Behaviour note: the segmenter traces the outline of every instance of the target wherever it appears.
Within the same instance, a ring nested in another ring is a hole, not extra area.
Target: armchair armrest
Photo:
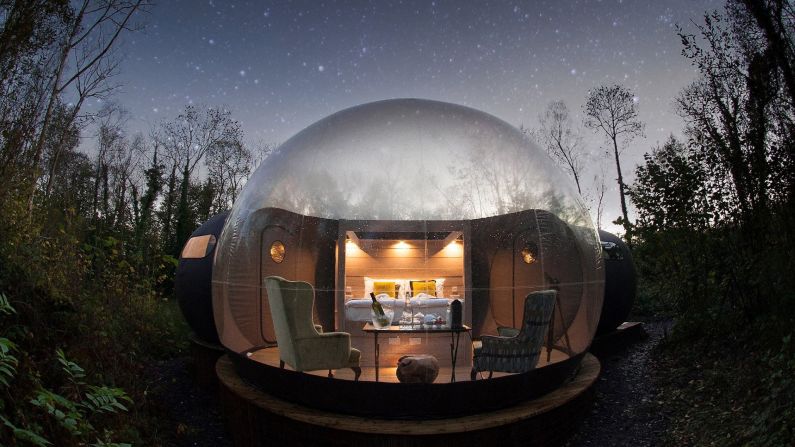
[[[324,333],[323,332],[323,329],[321,325],[317,324],[314,324],[314,327],[316,331],[320,334]]]
[[[506,337],[516,337],[520,332],[520,330],[516,328],[508,327],[498,327],[497,330],[499,336]]]
[[[300,363],[304,366],[303,370],[329,369],[336,369],[347,366],[348,361],[351,349],[350,334],[342,332],[321,333],[314,337],[295,339],[297,355],[300,359]]]
[[[488,353],[499,352],[502,347],[503,349],[506,345],[506,342],[510,342],[514,337],[495,336],[489,335],[482,335],[481,338],[481,343],[482,347],[481,352]]]

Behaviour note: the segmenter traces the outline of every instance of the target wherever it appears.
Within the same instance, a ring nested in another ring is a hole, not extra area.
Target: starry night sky
[[[601,83],[620,82],[635,91],[648,137],[634,141],[626,151],[625,174],[655,145],[672,133],[681,135],[682,122],[672,109],[672,98],[697,75],[689,62],[681,56],[681,44],[674,27],[678,23],[692,31],[707,10],[721,8],[723,0],[614,0],[497,2],[455,1],[317,1],[245,2],[170,0],[160,2],[146,15],[146,30],[127,36],[123,50],[126,55],[119,78],[123,86],[116,98],[130,113],[130,129],[144,131],[161,120],[173,118],[185,104],[226,105],[243,127],[249,142],[280,143],[316,120],[347,107],[385,98],[417,97],[458,103],[488,112],[517,126],[537,127],[539,114],[551,100],[563,99],[580,122],[586,91]],[[613,165],[605,165],[610,189],[605,223],[618,215]],[[600,154],[603,140],[584,129],[588,151]]]

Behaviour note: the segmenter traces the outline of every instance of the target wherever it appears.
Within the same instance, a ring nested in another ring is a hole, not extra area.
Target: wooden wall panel
[[[403,269],[414,270],[458,271],[462,273],[461,269],[463,268],[462,258],[442,257],[416,258],[394,257],[389,258],[385,257],[348,257],[346,260],[346,269],[351,276],[359,271],[366,273],[365,269],[388,269],[399,270]]]

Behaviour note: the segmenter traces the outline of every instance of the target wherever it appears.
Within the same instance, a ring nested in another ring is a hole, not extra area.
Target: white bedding
[[[348,321],[366,322],[371,321],[371,299],[354,299],[348,300],[345,304],[345,314]],[[404,300],[397,300],[393,298],[378,298],[379,303],[394,310],[393,323],[397,323],[401,317],[405,304]]]
[[[411,310],[415,312],[420,312],[426,315],[432,313],[438,315],[445,316],[447,311],[448,306],[451,300],[444,298],[412,298],[410,301]],[[371,305],[372,301],[369,299],[354,299],[348,300],[345,304],[345,311],[346,321],[367,322],[371,320]],[[379,302],[394,309],[393,323],[397,323],[400,319],[406,303],[402,299],[384,298],[378,298]]]
[[[423,310],[425,309],[435,309],[442,308],[445,312],[449,304],[449,300],[445,298],[410,298],[410,305],[415,311],[418,309],[422,310],[423,313],[428,313]]]

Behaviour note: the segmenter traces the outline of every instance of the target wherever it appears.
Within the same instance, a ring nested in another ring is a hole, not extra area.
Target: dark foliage
[[[790,79],[795,62],[791,5],[782,1],[729,1],[725,13],[708,13],[694,35],[680,29],[684,56],[690,59],[702,75],[677,98],[677,108],[686,122],[687,143],[672,139],[645,157],[645,163],[636,170],[637,180],[628,193],[639,213],[634,230],[635,252],[642,278],[641,300],[654,310],[673,314],[678,322],[665,354],[672,372],[662,378],[668,394],[661,398],[677,408],[672,444],[721,444],[784,445],[793,439],[795,415],[781,404],[795,394],[795,383],[788,379],[795,371],[795,358],[790,342],[795,321],[795,272],[793,230],[795,178],[793,174],[795,96]]]
[[[182,115],[154,126],[149,137],[125,134],[125,111],[108,99],[115,85],[112,80],[118,65],[117,40],[142,26],[135,22],[149,3],[141,0],[25,1],[0,1],[0,178],[0,322],[0,445],[114,445],[122,441],[143,445],[164,445],[175,435],[148,387],[156,381],[145,376],[157,361],[178,354],[187,340],[187,330],[171,295],[174,268],[180,249],[193,229],[210,216],[228,207],[248,174],[254,159],[242,142],[242,132],[227,109],[187,107]],[[81,108],[87,98],[107,99],[99,113],[88,115]],[[203,163],[214,174],[212,182],[199,179],[195,168]],[[92,136],[96,146],[84,153],[79,146],[85,136]],[[180,139],[191,125],[202,129],[189,140]]]

